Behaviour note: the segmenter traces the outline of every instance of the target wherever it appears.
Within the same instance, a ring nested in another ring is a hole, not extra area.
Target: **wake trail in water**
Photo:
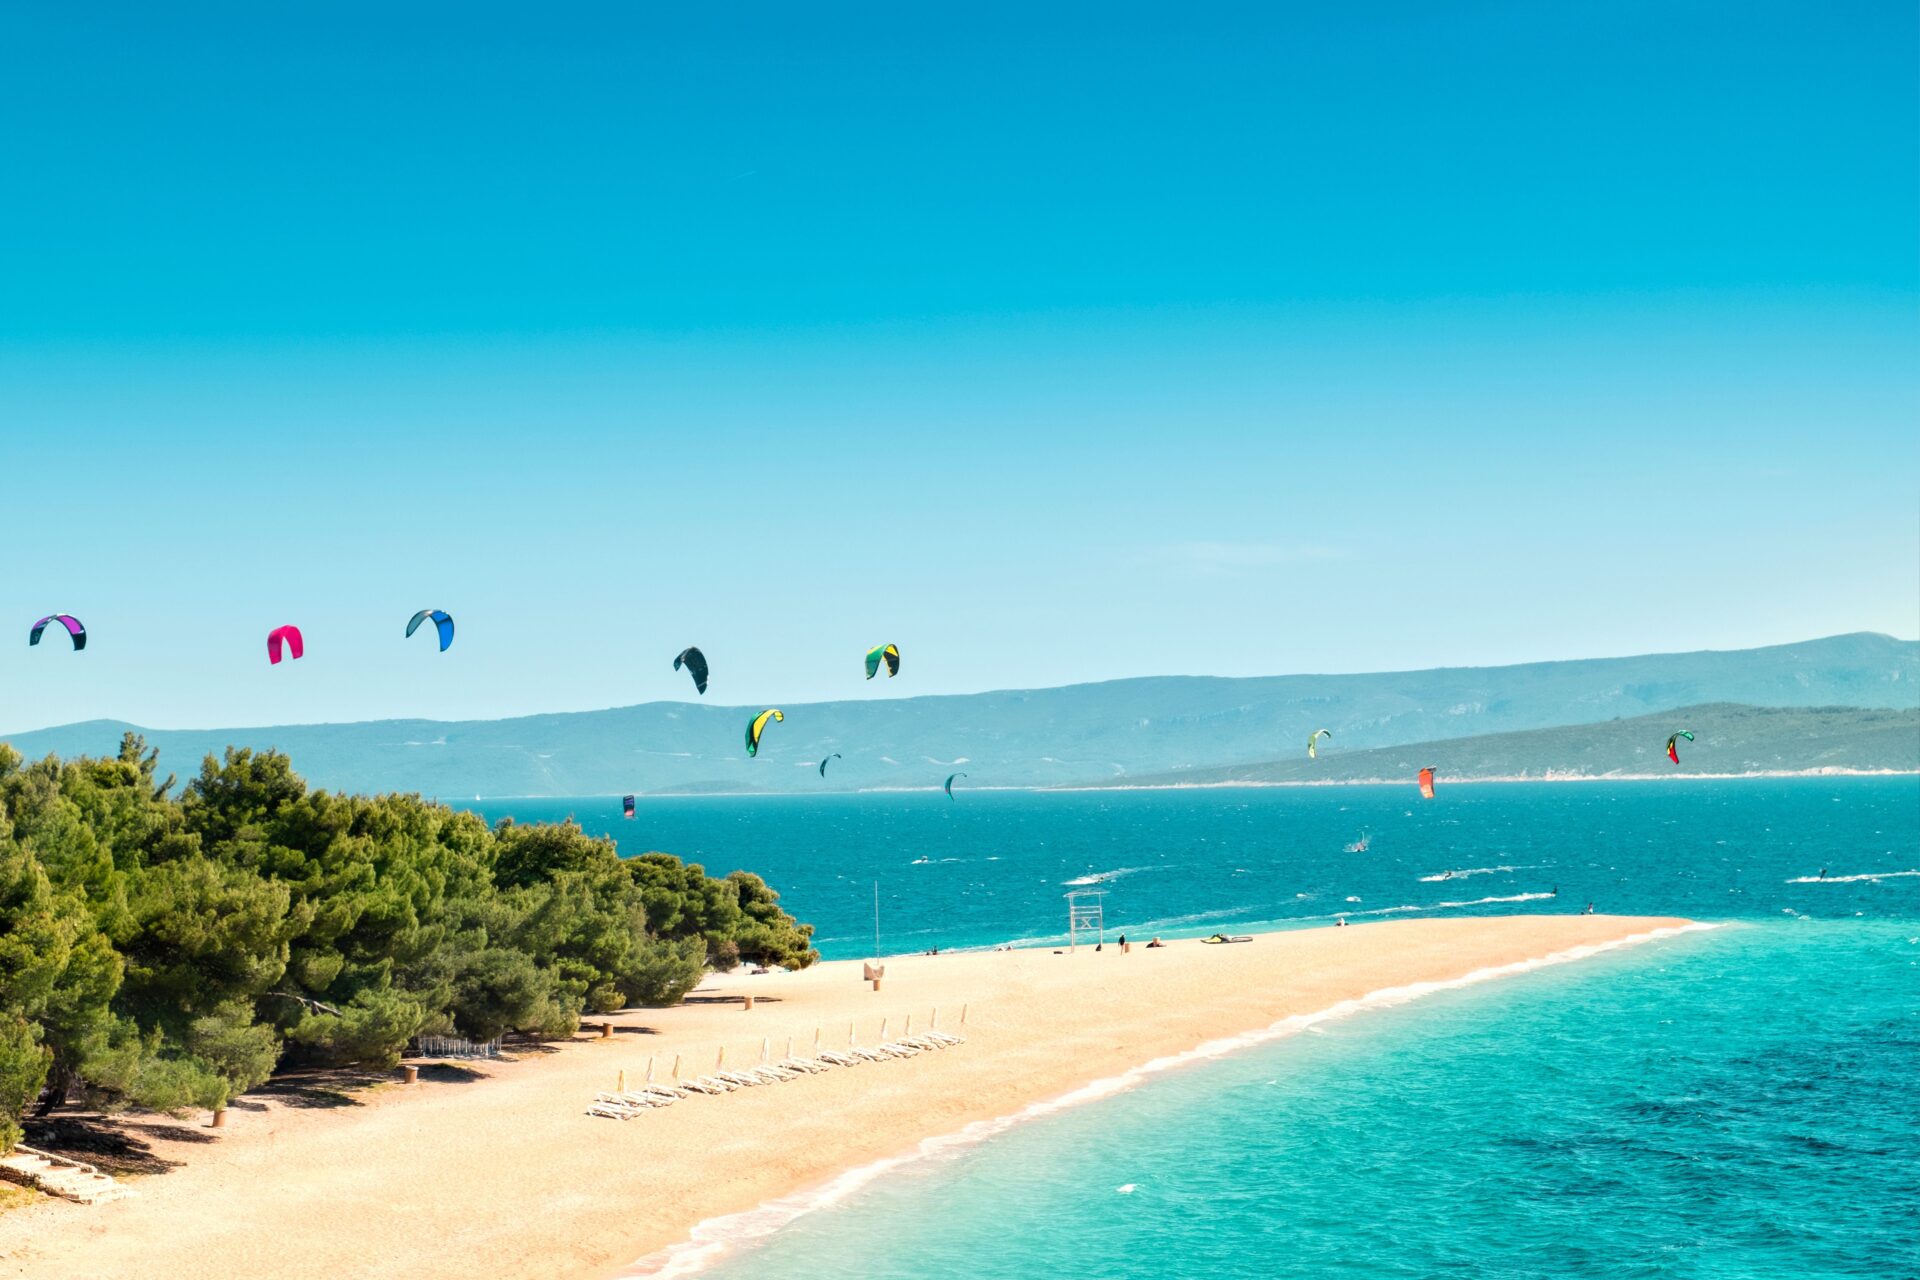
[[[1789,879],[1784,883],[1793,884],[1821,884],[1873,882],[1891,878],[1920,877],[1920,869],[1905,870],[1876,873],[1864,873],[1839,876],[1805,876]]]
[[[1470,900],[1450,901],[1428,904],[1411,904],[1316,916],[1291,917],[1296,920],[1331,919],[1457,909],[1491,904],[1512,903],[1552,899],[1557,895],[1546,892],[1532,892],[1523,894],[1487,896]]]
[[[1063,886],[1086,886],[1104,883],[1130,875],[1151,870],[1147,867],[1124,867],[1111,870],[1098,872],[1063,881]]]
[[[1508,873],[1525,870],[1540,869],[1538,864],[1517,866],[1505,865],[1491,867],[1458,869],[1420,877],[1421,882],[1432,883],[1478,875],[1501,873]]]

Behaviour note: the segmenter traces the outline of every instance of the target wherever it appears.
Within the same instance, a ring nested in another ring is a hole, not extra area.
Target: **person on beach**
[[[1583,914],[1588,915],[1594,914],[1594,904],[1590,901],[1584,909]]]
[[[1147,945],[1148,949],[1160,948],[1164,945],[1157,934]]]

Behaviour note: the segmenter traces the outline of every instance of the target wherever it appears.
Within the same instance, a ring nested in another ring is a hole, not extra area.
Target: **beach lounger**
[[[637,1105],[653,1107],[667,1106],[678,1100],[676,1096],[660,1093],[646,1089],[613,1095],[619,1098]]]
[[[612,1106],[642,1109],[668,1105],[667,1100],[661,1099],[657,1100],[633,1093],[623,1093],[614,1092],[597,1094],[596,1102]]]
[[[791,1071],[815,1074],[829,1070],[832,1065],[826,1062],[812,1059],[788,1058],[783,1060],[778,1064],[783,1068]]]
[[[829,1050],[820,1053],[820,1060],[834,1066],[847,1067],[858,1065],[865,1060],[850,1053]]]

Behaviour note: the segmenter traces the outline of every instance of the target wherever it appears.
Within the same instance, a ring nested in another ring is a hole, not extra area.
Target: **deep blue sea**
[[[1424,914],[1577,911],[1686,915],[1723,926],[1427,997],[1159,1076],[1125,1093],[904,1168],[713,1267],[716,1280],[775,1274],[1016,1277],[1353,1276],[1920,1277],[1920,779],[1824,779],[1446,786],[1431,803],[1404,787],[1218,791],[649,800],[625,823],[616,798],[476,804],[526,821],[571,815],[632,851],[659,847],[723,871],[747,866],[775,883],[830,957],[868,954],[879,881],[883,952],[1043,941],[1064,929],[1064,893],[1081,881],[1104,888],[1110,930],[1173,936]]]

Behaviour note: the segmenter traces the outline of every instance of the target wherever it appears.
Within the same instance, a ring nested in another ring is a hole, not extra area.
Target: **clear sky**
[[[11,506],[0,608],[0,731],[108,715],[163,727],[585,709],[690,694],[672,654],[701,644],[725,702],[906,695],[1176,672],[1355,671],[1760,644],[1860,629],[1920,633],[1920,46],[1912,3],[1166,4],[7,5],[0,17],[0,471]],[[24,645],[29,622],[58,609],[88,623],[86,654]],[[450,609],[461,630],[448,655],[402,626],[422,606]],[[308,658],[270,669],[263,634],[286,621],[306,631]],[[901,679],[864,683],[860,654],[890,639],[907,655]]]

